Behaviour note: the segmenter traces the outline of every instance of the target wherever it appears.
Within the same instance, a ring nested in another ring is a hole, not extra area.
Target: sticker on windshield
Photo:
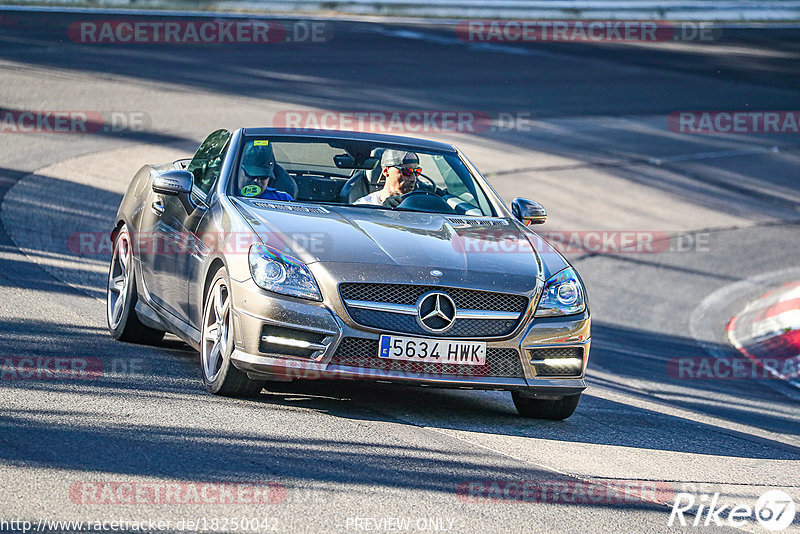
[[[261,192],[261,188],[257,185],[252,184],[248,185],[241,189],[241,194],[246,197],[254,197],[258,196]]]
[[[253,146],[268,146],[269,144],[269,140],[255,140],[253,144]]]

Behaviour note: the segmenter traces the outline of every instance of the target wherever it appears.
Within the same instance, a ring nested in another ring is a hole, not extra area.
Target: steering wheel
[[[419,190],[414,190],[401,196],[402,202],[409,198],[413,196],[433,196],[440,199],[442,197],[431,191]]]
[[[417,176],[420,178],[423,178],[429,182],[434,191],[436,191],[437,187],[433,179],[421,173]]]
[[[436,213],[455,213],[455,211],[441,196],[433,192],[427,191],[417,190],[405,194],[401,196],[401,203],[396,207],[409,210]]]

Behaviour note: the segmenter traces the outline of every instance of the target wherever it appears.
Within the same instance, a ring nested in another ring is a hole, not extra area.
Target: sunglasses
[[[422,170],[421,168],[412,168],[398,167],[394,167],[397,169],[401,172],[403,176],[418,176],[421,174]]]

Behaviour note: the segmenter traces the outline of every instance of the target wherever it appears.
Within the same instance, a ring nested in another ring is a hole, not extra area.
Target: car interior
[[[343,151],[331,147],[331,154],[307,154],[314,150],[290,152],[297,149],[276,143],[268,146],[248,146],[242,156],[236,190],[236,195],[247,196],[240,192],[258,176],[271,176],[269,186],[289,194],[294,200],[334,204],[352,205],[357,199],[381,189],[385,185],[380,159],[385,149],[381,147],[365,150],[359,161],[352,157],[349,152],[332,154]],[[480,216],[484,213],[476,204],[474,195],[466,188],[459,177],[443,162],[438,165],[428,156],[422,175],[418,178],[414,198],[402,207],[424,211]],[[424,174],[426,167],[436,171],[437,180],[428,177]],[[458,188],[463,189],[456,195],[451,192]],[[301,158],[306,158],[312,161],[303,163]],[[450,183],[446,182],[448,172],[450,176]]]

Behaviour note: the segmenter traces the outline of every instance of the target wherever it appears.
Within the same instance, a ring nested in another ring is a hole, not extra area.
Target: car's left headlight
[[[586,310],[585,299],[585,292],[582,284],[576,273],[572,267],[568,267],[547,280],[535,314],[536,317],[545,317],[578,314]]]
[[[315,279],[305,264],[296,258],[263,244],[255,244],[250,247],[249,254],[249,263],[250,271],[256,284],[263,289],[281,294],[313,300],[321,301],[322,297]]]

